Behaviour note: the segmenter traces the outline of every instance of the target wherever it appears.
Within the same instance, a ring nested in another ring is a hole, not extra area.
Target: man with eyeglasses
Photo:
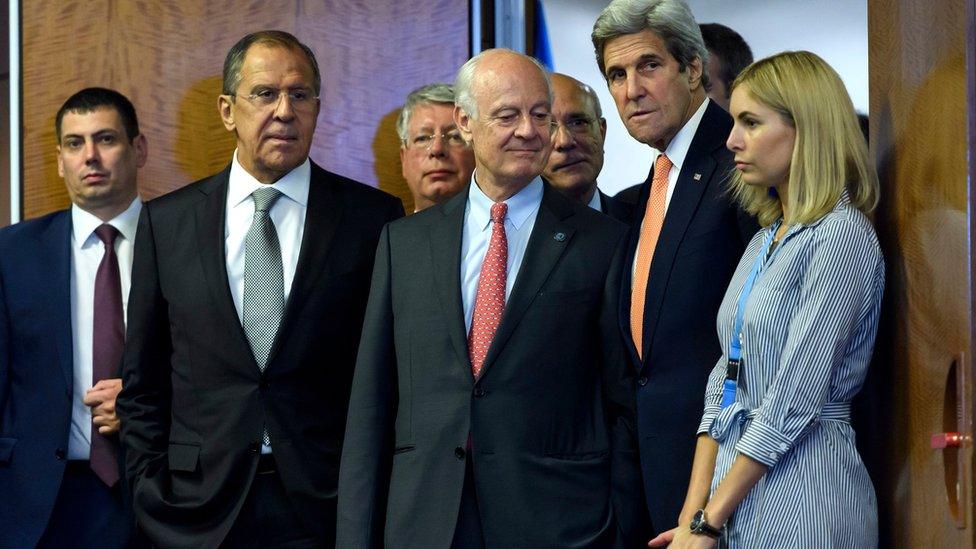
[[[313,52],[293,36],[276,30],[247,35],[231,48],[224,63],[223,92],[217,103],[225,127],[236,134],[237,148],[230,165],[220,173],[145,204],[136,239],[126,350],[123,362],[123,389],[117,404],[123,423],[122,438],[137,518],[145,534],[159,547],[334,547],[337,476],[349,391],[377,240],[384,223],[403,215],[402,204],[394,197],[323,170],[307,159],[320,107],[320,76]]]
[[[453,120],[454,96],[453,86],[442,83],[424,85],[410,93],[397,119],[396,128],[401,143],[400,156],[402,172],[414,200],[414,213],[455,196],[469,180],[474,166],[474,159],[472,151],[461,135]]]
[[[604,142],[606,134],[606,122],[602,115],[599,99],[593,89],[568,75],[553,73],[551,77],[554,98],[552,112],[556,125],[553,135],[553,150],[549,157],[543,176],[553,187],[572,199],[576,200],[628,224],[631,216],[631,205],[618,202],[598,189],[597,180],[604,162]]]
[[[616,318],[623,225],[555,191],[540,178],[550,150],[553,126],[549,77],[537,61],[509,50],[487,50],[465,63],[456,77],[455,123],[475,154],[475,172],[462,192],[450,200],[388,225],[381,237],[350,404],[340,479],[338,545],[345,548],[402,547],[510,548],[635,546],[641,536],[633,515],[642,505],[634,429],[633,370],[627,366]]]

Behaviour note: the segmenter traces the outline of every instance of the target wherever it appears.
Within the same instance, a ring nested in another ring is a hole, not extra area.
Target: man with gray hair
[[[400,155],[402,174],[407,183],[414,201],[414,213],[448,199],[457,194],[469,180],[474,166],[474,156],[466,141],[462,137],[453,120],[454,100],[454,87],[448,84],[436,83],[423,86],[410,93],[397,119],[396,128],[401,144]]]
[[[697,24],[688,6],[682,0],[615,0],[597,17],[592,34],[597,60],[625,126],[634,138],[652,147],[653,172],[640,189],[629,236],[625,263],[632,276],[623,276],[620,328],[626,338],[632,367],[639,375],[637,386],[638,428],[645,496],[653,528],[657,533],[678,524],[686,525],[707,500],[708,494],[688,495],[691,507],[683,508],[695,450],[695,434],[702,412],[706,379],[721,355],[714,321],[727,285],[746,245],[758,228],[755,221],[737,209],[722,183],[732,168],[732,155],[724,145],[733,123],[727,112],[706,98],[708,55]]]
[[[288,32],[262,30],[239,39],[224,59],[224,89],[217,102],[224,127],[236,136],[237,149],[225,170],[145,204],[136,237],[123,366],[124,389],[118,399],[127,472],[138,522],[154,545],[162,547],[334,547],[337,471],[351,379],[368,292],[367,281],[382,226],[404,214],[398,198],[324,170],[308,159],[320,106],[320,71],[311,50]]]
[[[576,200],[625,223],[630,221],[632,205],[617,201],[600,191],[597,186],[597,177],[602,169],[604,158],[604,143],[606,132],[606,121],[602,116],[599,100],[591,87],[567,75],[554,73],[551,78],[554,93],[553,116],[556,123],[553,135],[553,148],[543,175],[546,181],[569,198]]]
[[[616,321],[623,225],[554,191],[540,177],[549,152],[552,131],[551,94],[547,73],[535,60],[509,50],[487,50],[468,61],[457,74],[455,120],[464,138],[473,144],[476,168],[470,183],[457,197],[387,226],[381,237],[353,385],[340,473],[338,543],[343,548],[403,547],[632,547],[644,538],[633,516],[642,506],[634,429],[634,372],[627,362]]]

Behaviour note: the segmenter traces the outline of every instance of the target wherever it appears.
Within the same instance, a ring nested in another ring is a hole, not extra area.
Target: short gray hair
[[[264,30],[248,34],[239,40],[229,51],[225,59],[223,67],[223,75],[222,94],[234,96],[242,78],[241,71],[247,53],[252,46],[259,45],[289,49],[301,52],[306,58],[312,71],[312,86],[316,96],[321,94],[321,77],[318,63],[312,50],[293,35],[284,31],[276,30]]]
[[[595,22],[591,36],[599,68],[602,74],[606,77],[606,69],[604,61],[604,49],[607,41],[620,36],[649,30],[656,34],[664,41],[669,52],[678,61],[680,70],[684,71],[696,57],[701,60],[702,68],[701,81],[706,90],[710,84],[707,71],[708,51],[704,43],[700,29],[690,9],[683,0],[614,0],[603,11]]]
[[[421,105],[438,104],[454,105],[454,89],[452,85],[445,83],[431,83],[418,88],[410,92],[398,116],[396,123],[396,131],[402,144],[408,140],[408,128],[414,108]]]
[[[473,57],[463,64],[457,73],[454,84],[455,96],[455,104],[466,112],[471,117],[477,117],[477,102],[471,93],[471,89],[478,63],[487,55],[497,52],[507,52],[522,56],[529,60],[538,68],[544,79],[551,104],[553,100],[553,94],[549,71],[536,59],[506,48],[495,48],[483,51]]]

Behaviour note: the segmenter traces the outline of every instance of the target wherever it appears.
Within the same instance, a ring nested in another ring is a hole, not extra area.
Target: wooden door
[[[449,81],[469,55],[469,3],[455,0],[328,0],[317,2],[298,0],[247,1],[243,0],[157,0],[150,2],[119,2],[112,0],[34,0],[22,4],[23,108],[23,218],[32,218],[69,205],[68,197],[56,170],[54,116],[66,97],[88,85],[118,89],[132,100],[149,143],[149,160],[139,177],[140,194],[147,200],[223,169],[230,161],[235,144],[233,136],[223,128],[217,110],[223,60],[230,47],[245,34],[262,29],[280,29],[293,33],[316,53],[322,76],[322,108],[310,155],[313,160],[335,172],[400,196],[412,212],[412,199],[400,174],[395,119],[410,90],[433,81]]]
[[[876,218],[887,262],[888,279],[883,323],[876,348],[876,359],[868,385],[869,401],[862,412],[872,420],[859,425],[862,447],[877,488],[881,512],[882,547],[974,547],[973,482],[973,311],[974,143],[974,0],[869,0],[871,148],[881,175],[882,199]],[[945,448],[932,448],[940,433],[958,433]]]

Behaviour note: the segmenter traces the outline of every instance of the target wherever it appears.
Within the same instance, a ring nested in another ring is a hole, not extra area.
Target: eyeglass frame
[[[314,90],[308,87],[285,89],[274,88],[269,86],[262,89],[257,93],[241,94],[235,93],[225,94],[231,97],[240,97],[245,99],[253,106],[259,109],[267,109],[271,110],[275,109],[280,105],[283,95],[289,97],[289,101],[292,108],[300,111],[306,109],[305,104],[310,111],[312,105],[321,99],[319,95],[314,95]],[[256,100],[261,96],[257,94],[264,91],[277,91],[275,101],[263,104]],[[309,92],[308,98],[303,99],[296,99],[292,94],[300,91]]]
[[[465,148],[470,147],[470,143],[467,142],[459,130],[456,129],[449,132],[444,132],[437,134],[421,134],[406,140],[401,140],[402,146],[409,150],[421,150],[413,144],[418,138],[426,138],[427,143],[423,148],[424,152],[429,152],[433,146],[435,139],[440,138],[443,143],[448,147],[455,148]],[[462,143],[458,145],[451,145],[449,139],[451,132],[456,133]]]

